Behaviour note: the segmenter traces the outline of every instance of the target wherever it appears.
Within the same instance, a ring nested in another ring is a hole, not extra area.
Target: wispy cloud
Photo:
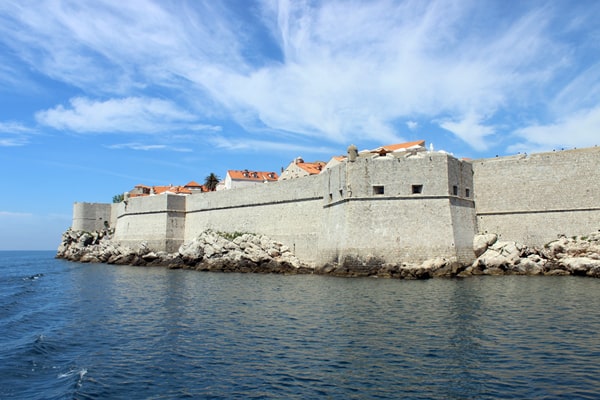
[[[177,147],[161,144],[144,144],[135,142],[133,143],[126,143],[116,144],[105,146],[111,149],[127,149],[145,151],[159,150],[179,152],[192,152],[192,149],[189,148]]]
[[[24,217],[28,218],[33,216],[34,215],[30,213],[14,212],[4,211],[0,211],[0,217],[18,218],[22,218]]]
[[[419,127],[419,123],[416,121],[407,121],[406,124],[409,130],[414,130],[418,128]]]
[[[50,126],[55,129],[72,131],[80,133],[111,133],[118,132],[141,133],[154,133],[168,131],[176,127],[181,129],[190,124],[194,126],[193,122],[197,119],[194,115],[180,109],[170,101],[152,98],[131,97],[99,101],[78,97],[70,100],[70,107],[60,105],[52,109],[38,112],[35,117],[39,123]]]
[[[456,119],[468,121],[470,112],[480,115],[491,115],[506,104],[509,97],[522,97],[526,86],[537,86],[560,66],[551,62],[550,57],[560,51],[545,31],[550,17],[545,9],[534,10],[496,27],[487,27],[486,34],[480,37],[464,29],[465,22],[481,11],[474,2],[407,2],[398,3],[382,2],[356,3],[351,7],[339,2],[329,2],[313,7],[304,2],[275,2],[279,22],[273,35],[280,38],[285,62],[262,67],[248,74],[228,69],[210,70],[210,79],[205,79],[206,73],[191,74],[191,79],[202,82],[220,102],[232,109],[254,113],[258,120],[270,127],[311,136],[323,137],[339,142],[360,138],[375,139],[386,142],[402,137],[402,133],[393,121],[416,114],[434,117],[451,114]],[[479,123],[478,130],[457,136],[482,150],[485,137],[491,133]]]
[[[233,151],[262,152],[267,151],[273,151],[289,153],[294,153],[294,154],[303,152],[312,153],[320,153],[329,155],[339,153],[341,149],[324,146],[316,147],[308,145],[300,145],[293,143],[279,142],[241,138],[229,138],[221,136],[214,136],[208,139],[211,144],[217,148]]]
[[[517,138],[518,142],[510,146],[509,150],[514,152],[519,151],[531,152],[538,151],[555,149],[565,147],[582,147],[600,145],[600,135],[598,132],[600,125],[600,106],[591,109],[570,114],[555,123],[543,125],[535,124],[515,131],[514,134]]]
[[[0,40],[24,63],[39,73],[82,90],[86,94],[36,115],[38,122],[55,128],[77,132],[165,132],[175,127],[219,129],[209,121],[232,119],[251,134],[267,129],[286,135],[344,143],[359,139],[386,143],[403,139],[407,130],[419,131],[419,126],[398,121],[436,121],[478,151],[489,148],[491,136],[497,143],[510,141],[510,132],[536,112],[547,117],[538,127],[546,127],[561,119],[555,104],[567,103],[570,117],[577,118],[600,100],[600,81],[596,64],[581,72],[577,64],[596,51],[593,41],[577,42],[581,48],[573,48],[573,32],[598,36],[597,23],[585,14],[594,15],[598,6],[532,4],[506,7],[503,2],[484,3],[477,1],[371,1],[367,2],[266,0],[254,2],[158,2],[147,0],[78,2],[38,1],[35,7],[19,2],[1,2]],[[500,121],[506,114],[516,115],[507,125]],[[584,15],[573,25],[572,14]]]
[[[445,120],[439,123],[440,127],[453,133],[477,150],[487,150],[493,142],[487,138],[495,133],[495,128],[492,126],[487,126],[481,123],[483,122],[484,118],[472,112],[466,115],[460,120],[457,121]]]
[[[34,130],[20,123],[16,122],[0,122],[0,147],[11,147],[20,146],[24,145],[28,143],[30,135],[34,134]]]

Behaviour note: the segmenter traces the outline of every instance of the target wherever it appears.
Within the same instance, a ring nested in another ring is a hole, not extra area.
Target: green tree
[[[112,200],[114,204],[115,203],[119,203],[123,201],[124,199],[124,194],[117,194],[119,195],[114,195]]]
[[[220,179],[216,174],[212,173],[209,174],[211,175],[209,175],[205,178],[204,185],[209,191],[215,191]]]

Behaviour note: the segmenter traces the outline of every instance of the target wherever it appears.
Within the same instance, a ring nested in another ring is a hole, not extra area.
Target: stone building
[[[223,189],[230,189],[253,186],[264,183],[275,182],[278,180],[278,176],[276,172],[253,171],[247,170],[228,170],[224,182]]]

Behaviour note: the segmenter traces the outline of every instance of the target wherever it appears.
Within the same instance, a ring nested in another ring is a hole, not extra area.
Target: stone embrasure
[[[112,240],[112,231],[86,232],[69,230],[64,233],[56,257],[79,262],[89,262],[141,266],[159,266],[206,271],[302,274],[320,274],[324,275],[362,277],[371,276],[404,279],[425,279],[437,277],[465,277],[475,275],[572,275],[600,277],[600,231],[587,236],[570,238],[562,237],[548,244],[541,249],[531,248],[515,242],[498,241],[497,235],[477,235],[474,240],[474,252],[478,257],[472,265],[462,265],[455,260],[439,257],[420,263],[383,263],[378,258],[360,259],[347,257],[340,263],[332,263],[315,267],[302,262],[284,245],[265,236],[246,233],[231,239],[229,235],[212,231],[205,231],[191,241],[184,243],[176,253],[154,252],[143,241],[135,248],[120,245]]]

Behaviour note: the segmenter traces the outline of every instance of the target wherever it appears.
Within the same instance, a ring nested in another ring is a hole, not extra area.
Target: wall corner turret
[[[358,157],[358,151],[357,147],[353,144],[352,144],[348,147],[347,151],[348,155],[348,161],[351,162],[355,162],[357,157]]]

